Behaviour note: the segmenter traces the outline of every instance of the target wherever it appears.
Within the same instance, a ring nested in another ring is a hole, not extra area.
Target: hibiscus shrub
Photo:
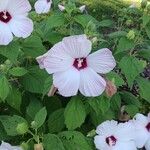
[[[8,150],[12,149],[23,150],[93,150],[97,149],[104,150],[135,150],[145,146],[146,150],[150,150],[150,115],[146,117],[150,109],[150,66],[149,62],[150,58],[150,4],[143,0],[139,8],[136,3],[129,6],[123,4],[119,5],[122,9],[111,11],[116,13],[106,13],[110,8],[100,9],[101,6],[95,4],[89,6],[81,3],[81,1],[69,0],[64,1],[56,0],[30,0],[0,0],[0,100],[0,141],[5,141],[0,145],[0,150]],[[10,145],[21,145],[16,147]]]

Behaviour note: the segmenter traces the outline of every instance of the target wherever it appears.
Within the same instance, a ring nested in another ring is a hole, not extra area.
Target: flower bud
[[[84,6],[79,7],[79,9],[81,12],[82,13],[85,11],[86,5],[82,5]]]
[[[24,123],[19,123],[16,129],[19,134],[24,134],[28,132],[28,127],[27,123],[23,122]]]
[[[37,123],[34,121],[31,122],[31,127],[35,129],[36,127],[37,129]]]
[[[58,7],[60,10],[61,11],[63,12],[65,9],[65,7],[64,6],[59,4]]]
[[[43,147],[42,143],[38,144],[35,144],[34,146],[34,150],[44,150]]]
[[[106,94],[108,97],[112,97],[117,91],[117,87],[115,85],[112,81],[107,81],[106,85],[106,89],[105,90]]]

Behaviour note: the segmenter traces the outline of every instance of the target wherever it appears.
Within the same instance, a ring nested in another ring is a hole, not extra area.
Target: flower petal
[[[114,147],[112,150],[137,150],[137,149],[133,141],[123,142],[119,141]]]
[[[8,3],[8,0],[0,0],[0,11],[4,11],[7,7]]]
[[[134,116],[134,121],[138,123],[135,124],[143,125],[144,128],[145,124],[146,126],[148,122],[148,118],[142,114],[138,113]]]
[[[114,68],[116,65],[116,63],[111,51],[109,49],[105,48],[103,49],[101,49],[92,54],[89,55],[87,59],[87,60],[89,67],[90,67],[98,73],[100,73],[104,74],[109,72],[114,69]]]
[[[0,45],[7,45],[13,40],[13,36],[9,28],[6,24],[2,23],[0,23]]]
[[[56,72],[65,71],[71,67],[73,66],[74,59],[69,56],[64,50],[62,46],[62,43],[60,42],[56,44],[47,52],[47,53],[42,56],[39,56],[37,59],[37,60],[39,63],[41,68],[45,68],[49,74],[55,73]]]
[[[31,10],[31,6],[28,0],[10,0],[9,4],[8,5],[8,10],[11,14],[12,15],[14,16],[19,15],[25,15]]]
[[[33,24],[32,20],[26,17],[14,17],[9,23],[9,25],[11,29],[11,30],[16,37],[19,37],[26,38],[31,35],[31,34],[33,30]]]
[[[90,52],[92,48],[92,44],[90,40],[87,39],[86,35],[77,35],[73,36],[65,37],[62,42],[63,42],[64,46],[65,49],[68,54],[73,58],[79,58],[86,57]]]
[[[34,5],[36,13],[40,14],[43,13],[48,13],[51,7],[52,2],[50,1],[51,2],[47,2],[47,0],[40,0],[36,1],[35,5]]]
[[[90,68],[87,68],[80,71],[81,80],[80,81],[80,85],[79,89],[82,94],[86,96],[93,96],[93,97],[101,95],[105,89],[106,85],[106,83],[104,79],[94,71]]]
[[[145,148],[146,150],[150,150],[150,136],[149,138],[146,144],[145,143]]]
[[[53,82],[54,86],[58,88],[59,93],[63,96],[68,97],[73,96],[77,94],[79,88],[80,78],[80,74],[78,70],[73,67],[72,66],[69,70],[62,72],[54,73],[53,78]]]

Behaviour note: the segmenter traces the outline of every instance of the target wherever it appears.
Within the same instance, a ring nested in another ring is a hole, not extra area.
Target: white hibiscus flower
[[[95,136],[94,141],[95,144],[97,149],[100,150],[137,150],[135,144],[133,140],[134,135],[133,128],[132,124],[127,122],[128,123],[122,123],[118,124],[118,122],[113,120],[111,121],[106,121],[97,127],[96,132],[99,135]]]
[[[74,35],[76,36],[72,36],[66,37],[60,42],[54,45],[47,53],[42,56],[38,57],[37,60],[39,62],[40,68],[45,68],[46,70],[49,74],[53,74],[53,83],[55,87],[57,87],[60,94],[66,97],[73,96],[77,94],[78,90],[84,95],[87,96],[98,96],[104,92],[106,85],[106,81],[97,73],[104,74],[109,72],[115,67],[116,63],[114,57],[113,58],[112,53],[109,49],[105,48],[101,49],[94,53],[89,55],[91,51],[92,47],[92,45],[91,41],[87,39],[86,35]]]
[[[2,141],[2,144],[0,146],[0,150],[24,150],[20,147],[16,146],[12,146],[8,143],[6,143]]]
[[[36,13],[40,14],[44,13],[48,13],[50,11],[52,3],[52,0],[37,0],[34,6],[35,8]]]
[[[142,114],[139,114],[139,113],[134,117],[133,122],[135,129],[135,142],[138,148],[141,148],[145,146],[146,150],[150,150],[150,112],[148,116],[149,117],[147,117]]]
[[[16,37],[20,37],[25,38],[29,36],[33,30],[33,24],[32,20],[31,20],[27,17],[28,13],[31,9],[31,6],[28,0],[0,0],[0,45],[8,45],[13,39],[13,33]]]

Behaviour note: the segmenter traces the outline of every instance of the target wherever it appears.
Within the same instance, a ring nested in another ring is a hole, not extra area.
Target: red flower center
[[[114,136],[110,136],[106,138],[106,143],[110,146],[115,146],[117,141],[117,140]]]
[[[12,17],[8,11],[3,11],[1,12],[0,13],[0,21],[5,22],[3,23],[8,23],[12,18]]]
[[[76,58],[74,61],[73,65],[76,69],[80,70],[86,68],[87,66],[87,62],[86,58]]]
[[[146,126],[146,128],[148,131],[149,133],[150,131],[150,121]]]
[[[47,3],[51,2],[49,1],[51,0],[47,0]]]

